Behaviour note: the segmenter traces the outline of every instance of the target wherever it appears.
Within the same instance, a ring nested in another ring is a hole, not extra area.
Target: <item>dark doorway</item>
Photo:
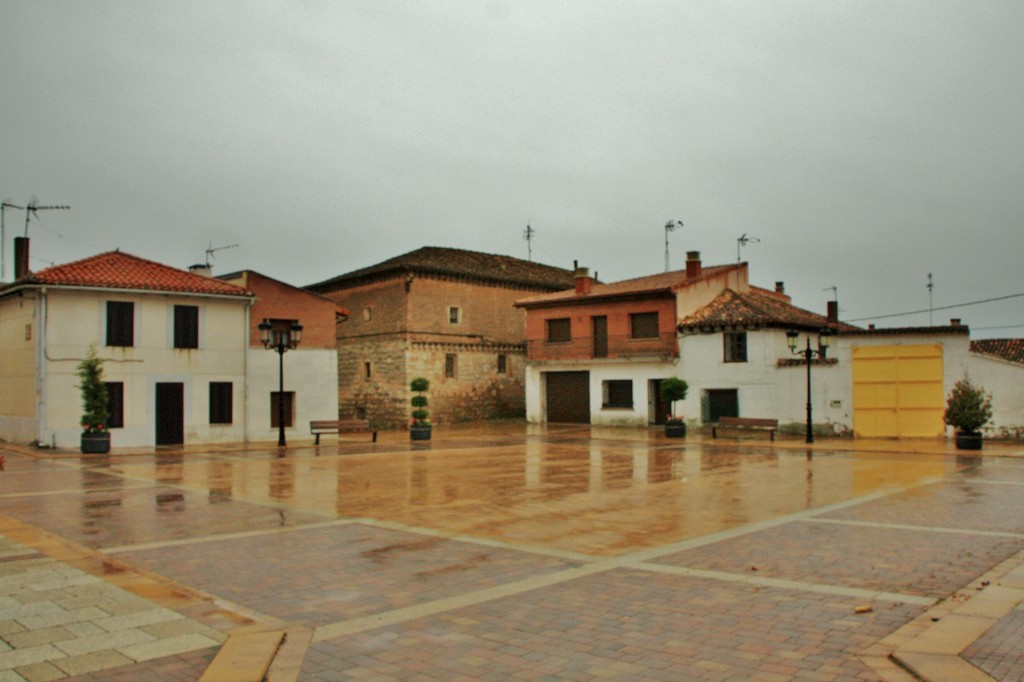
[[[548,372],[544,374],[546,386],[547,421],[553,423],[590,423],[589,372]]]
[[[184,441],[184,414],[183,383],[156,383],[156,445],[181,445]]]
[[[598,358],[604,358],[608,356],[608,343],[607,320],[607,316],[593,316],[592,321],[593,357]]]
[[[738,391],[735,389],[709,389],[707,393],[708,417],[707,422],[712,423],[718,422],[720,418],[725,416],[732,417],[739,417],[738,400]]]
[[[671,410],[670,404],[664,401],[661,395],[661,379],[649,380],[648,396],[649,424],[663,425],[668,417]]]

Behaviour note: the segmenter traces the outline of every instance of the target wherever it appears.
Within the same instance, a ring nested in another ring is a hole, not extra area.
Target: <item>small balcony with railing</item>
[[[644,337],[634,337],[627,335],[619,335],[574,337],[568,340],[556,341],[545,339],[527,340],[527,359],[531,361],[615,359],[638,360],[669,359],[678,357],[678,344],[675,332],[664,332],[656,336]]]

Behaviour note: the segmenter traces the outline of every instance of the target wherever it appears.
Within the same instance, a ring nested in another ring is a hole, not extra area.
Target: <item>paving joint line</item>
[[[837,519],[810,518],[801,520],[802,522],[878,528],[954,534],[964,534],[973,536],[994,537],[1002,537],[1018,539],[1024,539],[1024,533],[1016,533],[1005,531],[989,531],[936,526],[925,526],[906,524],[898,524],[855,520]]]

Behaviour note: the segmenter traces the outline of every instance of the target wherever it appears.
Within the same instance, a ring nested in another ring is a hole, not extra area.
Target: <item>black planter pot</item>
[[[680,424],[665,424],[665,433],[666,437],[675,438],[684,438],[686,435],[686,427],[685,423]]]
[[[972,432],[957,431],[955,435],[955,444],[957,449],[968,450],[981,450],[982,446],[983,438],[981,433],[976,431]]]
[[[81,438],[80,449],[83,454],[105,454],[110,452],[110,432],[103,433],[82,433]]]
[[[431,440],[432,426],[430,425],[412,425],[410,428],[410,436],[411,440]]]

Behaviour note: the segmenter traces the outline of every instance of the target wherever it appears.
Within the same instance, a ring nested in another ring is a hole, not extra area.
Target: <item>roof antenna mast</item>
[[[750,243],[759,243],[760,239],[753,237],[748,236],[745,232],[741,237],[737,239],[737,262],[741,262],[741,247],[745,246]]]
[[[54,205],[40,206],[36,204],[36,200],[34,197],[25,208],[25,228],[24,237],[28,238],[28,229],[30,217],[36,214],[40,210],[69,210],[71,207],[67,205]]]
[[[213,258],[213,254],[218,251],[238,247],[238,244],[234,244],[218,247],[212,247],[212,241],[211,241],[208,248],[205,253],[206,253],[206,259],[205,264],[207,268],[211,267],[211,261]]]
[[[665,234],[665,272],[669,272],[670,268],[669,245],[669,233],[684,226],[684,223],[680,220],[669,220],[664,224]]]
[[[926,287],[928,291],[929,301],[929,326],[933,326],[933,301],[932,294],[934,285],[933,282],[933,274],[928,272],[927,277],[927,283]]]
[[[532,238],[536,231],[531,227],[529,219],[523,234],[528,246],[528,260],[532,262]]]

